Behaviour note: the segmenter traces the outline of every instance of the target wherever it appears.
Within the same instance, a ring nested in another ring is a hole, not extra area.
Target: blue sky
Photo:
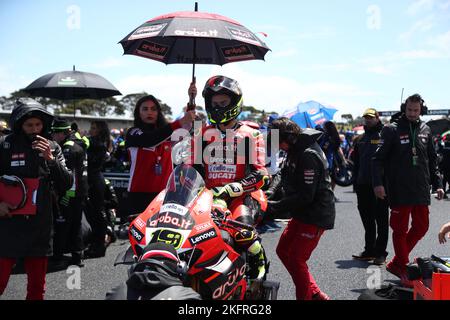
[[[402,88],[405,88],[405,96],[418,92],[422,94],[431,109],[450,108],[450,0],[356,0],[324,1],[281,0],[268,2],[257,0],[199,0],[199,10],[224,15],[238,21],[254,32],[265,32],[267,37],[258,34],[271,49],[266,55],[265,61],[247,61],[218,66],[199,65],[196,69],[199,90],[210,75],[223,74],[239,80],[244,92],[244,103],[271,111],[283,112],[302,101],[313,100],[335,106],[339,111],[334,118],[338,121],[344,112],[359,116],[366,107],[374,107],[380,110],[398,109]],[[56,1],[52,0],[0,0],[0,95],[6,95],[26,86],[41,75],[71,69],[74,64],[78,70],[97,73],[108,79],[124,94],[145,91],[153,94],[173,108],[177,115],[187,100],[187,90],[191,74],[191,65],[165,65],[156,61],[129,55],[125,56],[119,41],[140,24],[158,15],[176,11],[193,10],[194,1],[176,0],[115,1],[91,0]]]

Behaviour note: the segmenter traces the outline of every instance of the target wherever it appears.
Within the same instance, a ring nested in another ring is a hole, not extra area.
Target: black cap
[[[71,126],[69,122],[64,118],[60,117],[56,117],[53,122],[51,129],[52,129],[52,132],[60,132],[65,131],[71,129]]]

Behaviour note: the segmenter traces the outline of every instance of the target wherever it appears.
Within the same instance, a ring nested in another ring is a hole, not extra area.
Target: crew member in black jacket
[[[377,111],[373,108],[369,108],[363,113],[365,133],[356,139],[351,157],[354,164],[354,183],[358,204],[358,208],[365,231],[365,244],[364,251],[359,254],[352,255],[355,259],[368,261],[373,260],[374,264],[380,265],[384,264],[387,255],[386,246],[387,248],[389,229],[389,214],[388,205],[386,199],[376,198],[372,187],[371,168],[371,160],[380,142],[380,133],[383,127]]]
[[[372,176],[375,196],[382,199],[387,198],[391,210],[390,225],[393,231],[392,237],[395,254],[393,258],[386,266],[386,270],[399,277],[404,286],[411,287],[413,283],[407,279],[406,266],[409,261],[409,254],[418,242],[427,232],[429,225],[430,183],[436,188],[438,200],[443,198],[442,182],[437,169],[437,157],[434,147],[430,128],[420,119],[420,115],[426,113],[426,107],[420,95],[416,94],[407,98],[401,109],[402,114],[393,122],[385,126],[381,133],[381,142],[372,160]],[[408,231],[410,215],[411,217],[411,227]],[[384,179],[386,180],[386,191],[383,185]]]
[[[81,231],[82,213],[82,209],[88,194],[87,167],[87,156],[84,142],[76,137],[71,128],[70,124],[66,119],[57,117],[54,121],[52,127],[52,137],[61,146],[67,166],[72,172],[74,181],[70,189],[60,195],[58,203],[59,213],[56,215],[55,224],[54,255],[53,263],[62,262],[63,253],[70,252],[72,256],[71,265],[75,265],[82,266],[82,254],[84,247]]]
[[[296,287],[296,299],[301,300],[329,300],[328,296],[320,290],[313,277],[308,270],[307,261],[318,243],[324,231],[334,227],[335,213],[334,195],[331,186],[331,181],[327,167],[327,161],[325,155],[317,142],[322,133],[313,129],[302,130],[297,124],[286,118],[279,118],[272,122],[271,129],[279,129],[280,149],[287,151],[287,158],[280,172],[282,178],[279,187],[283,188],[284,196],[280,201],[269,201],[269,211],[287,211],[292,217],[282,235],[276,250],[277,254],[291,275]]]
[[[45,285],[45,279],[48,261],[47,257],[52,255],[53,214],[52,209],[51,194],[52,188],[63,192],[72,186],[71,172],[67,169],[61,149],[56,142],[48,140],[48,134],[53,117],[43,106],[32,99],[26,98],[20,98],[16,102],[10,118],[10,126],[13,132],[5,137],[0,138],[0,175],[11,175],[18,176],[29,186],[27,196],[34,200],[35,205],[28,206],[24,215],[14,215],[14,208],[6,201],[0,203],[0,296],[4,291],[8,282],[10,274],[17,258],[24,258],[25,270],[28,276],[27,299],[40,300],[44,299]],[[32,192],[31,186],[37,186],[37,193]]]

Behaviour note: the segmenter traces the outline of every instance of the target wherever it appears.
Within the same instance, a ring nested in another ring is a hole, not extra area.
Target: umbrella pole
[[[193,61],[192,78],[192,82],[195,83],[195,63],[197,58],[196,55],[196,38],[194,38],[193,41]],[[195,110],[195,99],[194,97],[190,97],[190,98],[187,110]],[[195,2],[195,12],[198,12],[198,2]]]

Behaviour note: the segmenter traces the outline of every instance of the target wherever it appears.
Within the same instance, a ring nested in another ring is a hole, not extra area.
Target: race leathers
[[[251,224],[254,222],[252,215],[245,204],[248,200],[249,193],[262,188],[268,186],[270,179],[268,172],[265,166],[265,145],[263,137],[260,131],[256,129],[257,125],[238,122],[234,128],[222,132],[213,126],[207,126],[195,131],[193,139],[191,143],[191,160],[198,171],[203,175],[208,189],[220,188],[232,183],[238,183],[242,186],[241,195],[225,199],[232,214],[233,219]]]

